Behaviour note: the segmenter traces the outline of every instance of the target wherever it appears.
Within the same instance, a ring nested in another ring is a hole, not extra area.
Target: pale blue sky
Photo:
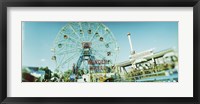
[[[155,48],[155,52],[174,47],[177,48],[178,46],[178,22],[103,22],[103,24],[107,26],[113,33],[115,37],[120,48],[120,52],[119,53],[117,62],[121,62],[127,60],[128,60],[128,56],[130,55],[130,48],[127,36],[128,31],[132,34],[131,37],[134,49],[137,52],[144,51],[153,48]],[[58,32],[61,28],[67,24],[67,22],[22,22],[22,31],[23,37],[22,35],[23,40],[22,44],[23,48],[22,49],[22,65],[25,66],[32,66],[43,67],[47,66],[52,70],[54,70],[55,64],[51,59],[52,55],[51,51],[50,50],[53,44],[53,42]]]

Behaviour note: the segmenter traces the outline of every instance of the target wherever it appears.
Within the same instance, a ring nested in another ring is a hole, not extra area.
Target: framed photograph
[[[173,104],[199,104],[199,46],[200,4],[199,0],[124,0],[117,0],[113,1],[109,0],[87,0],[83,1],[79,0],[31,0],[27,1],[23,0],[5,0],[0,2],[0,23],[2,24],[0,30],[0,47],[1,51],[0,78],[0,89],[1,95],[0,100],[2,104],[33,104],[48,103],[52,104],[79,103],[127,103],[152,104],[156,103]]]

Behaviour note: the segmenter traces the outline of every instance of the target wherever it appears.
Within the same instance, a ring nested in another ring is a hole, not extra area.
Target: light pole
[[[129,33],[127,34],[130,46],[131,50],[131,54],[134,54],[135,52],[133,49],[133,47],[130,35],[132,34]]]

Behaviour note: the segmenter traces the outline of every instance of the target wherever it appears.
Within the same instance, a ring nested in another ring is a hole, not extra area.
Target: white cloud
[[[42,62],[47,61],[45,59],[41,59]]]

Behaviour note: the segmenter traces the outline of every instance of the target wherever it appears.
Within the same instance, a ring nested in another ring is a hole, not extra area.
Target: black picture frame
[[[36,104],[62,104],[69,103],[73,104],[80,103],[85,103],[89,104],[96,103],[106,103],[110,104],[117,103],[127,103],[134,104],[132,103],[145,104],[160,104],[158,103],[167,104],[199,104],[199,83],[200,79],[199,62],[200,56],[199,58],[200,34],[200,0],[1,0],[0,3],[0,40],[0,96],[0,100],[1,104]],[[71,97],[67,98],[63,97],[62,98],[54,97],[49,98],[45,97],[38,97],[34,98],[28,97],[7,97],[7,73],[7,58],[7,7],[88,7],[93,7],[193,7],[193,33],[194,31],[193,38],[193,75],[193,97],[122,97],[100,97],[102,98],[96,97]]]

